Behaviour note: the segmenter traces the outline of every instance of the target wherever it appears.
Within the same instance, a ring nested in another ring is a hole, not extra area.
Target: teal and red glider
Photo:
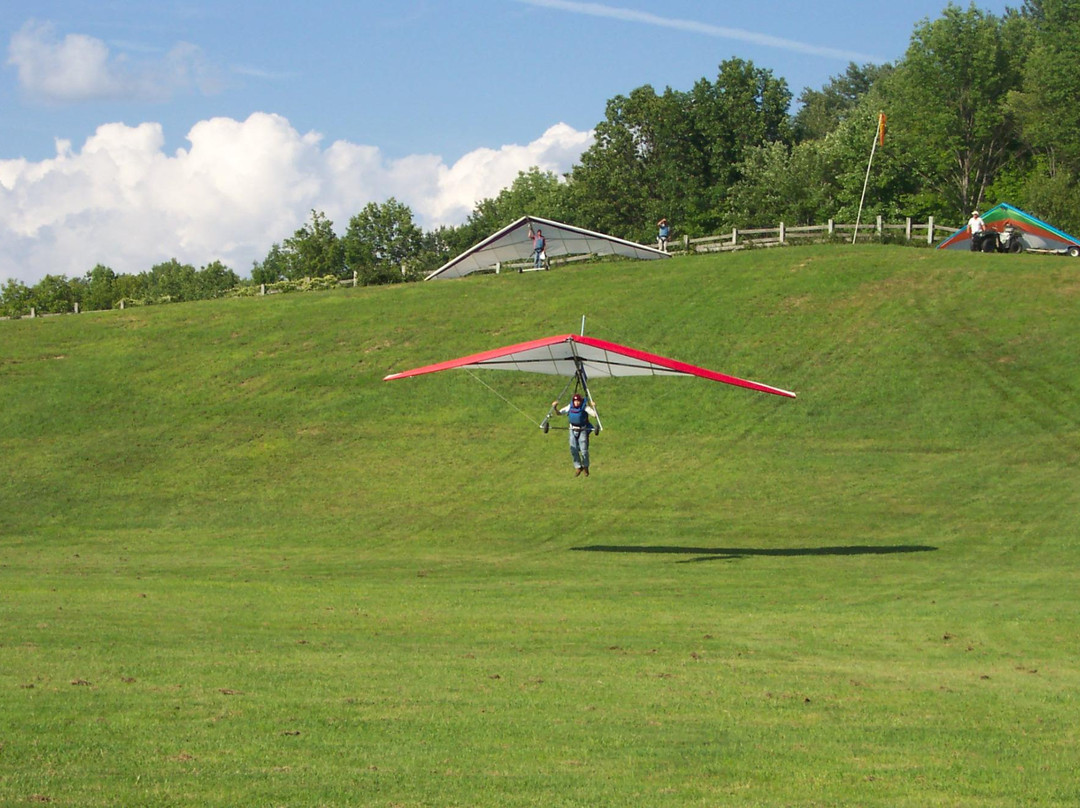
[[[1080,240],[1062,231],[1026,212],[1004,202],[985,212],[982,216],[986,229],[1000,234],[1010,230],[1015,231],[1017,237],[1010,241],[1011,252],[1019,252],[1027,250],[1058,253],[1076,257],[1080,256]],[[965,226],[937,245],[937,249],[967,250],[971,249],[971,234],[969,229]]]

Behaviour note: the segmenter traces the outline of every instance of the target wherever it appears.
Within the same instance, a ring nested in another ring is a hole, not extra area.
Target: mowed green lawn
[[[822,246],[590,266],[403,286],[222,301],[0,323],[0,805],[77,806],[1076,806],[1080,712],[1080,361],[1080,263],[1067,258],[949,253],[910,248]],[[526,374],[458,371],[384,383],[385,374],[529,339],[579,330],[584,314],[587,334],[799,392],[795,401],[689,378],[596,380],[592,386],[606,430],[593,441],[592,477],[574,478],[564,433],[536,428],[563,381]]]

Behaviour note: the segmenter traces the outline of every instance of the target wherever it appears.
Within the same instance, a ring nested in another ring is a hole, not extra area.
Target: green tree
[[[89,310],[104,310],[111,309],[117,298],[115,291],[116,273],[110,268],[100,263],[87,273],[84,279],[86,291],[82,306]]]
[[[252,281],[255,285],[276,283],[286,278],[287,262],[279,243],[274,243],[270,249],[265,259],[261,262],[254,262],[251,272]]]
[[[1039,159],[1036,163],[1023,188],[1022,204],[1024,208],[1068,233],[1074,234],[1080,231],[1080,183],[1076,174],[1059,166],[1055,170],[1051,170],[1044,160]]]
[[[32,290],[24,283],[10,277],[0,289],[0,316],[11,317],[21,317],[29,314],[33,297]]]
[[[421,251],[416,260],[416,267],[419,274],[423,275],[438,268],[450,259],[464,251],[472,243],[467,243],[459,249],[457,245],[460,243],[456,228],[441,226],[432,231],[428,231],[423,234]]]
[[[145,302],[149,296],[149,276],[146,272],[137,274],[118,274],[113,281],[114,303],[124,300],[139,302]]]
[[[200,299],[209,299],[222,296],[226,291],[232,289],[240,284],[240,278],[233,270],[227,267],[221,262],[217,260],[197,271],[197,288]]]
[[[369,203],[362,211],[351,218],[343,242],[344,258],[349,267],[357,272],[359,280],[365,285],[392,283],[410,279],[418,273],[417,260],[423,249],[423,232],[414,222],[410,208],[391,197],[383,204]]]
[[[657,124],[662,117],[660,109],[664,102],[649,85],[631,91],[629,96],[617,96],[607,102],[605,119],[594,128],[594,144],[585,151],[571,175],[572,204],[585,226],[604,232],[631,238],[652,218],[653,205],[662,205],[654,180],[658,173]],[[669,90],[670,98],[676,95]]]
[[[68,279],[61,275],[47,275],[31,289],[31,304],[39,314],[46,313],[66,313],[73,312],[75,307],[75,297]]]
[[[1080,109],[1077,101],[1080,93],[1080,0],[1026,0],[1022,16],[1029,26],[1031,47],[1024,64],[1021,89],[1011,98],[1013,108],[1020,120],[1025,138],[1037,152],[1045,156],[1047,167],[1053,174],[1059,167],[1074,173],[1080,172]]]
[[[770,142],[790,142],[791,137],[788,111],[792,97],[785,81],[774,77],[771,71],[757,68],[750,62],[738,58],[722,62],[716,81],[711,83],[703,79],[697,82],[691,92],[692,109],[696,127],[707,146],[711,175],[716,189],[722,190],[738,179],[737,166],[751,148]]]
[[[200,298],[198,281],[195,268],[189,264],[183,264],[174,258],[151,267],[147,279],[148,295],[152,302],[178,302],[196,300]]]
[[[713,233],[724,223],[726,190],[739,178],[738,167],[751,148],[770,142],[790,142],[788,107],[792,98],[785,82],[743,60],[734,59],[721,63],[715,83],[701,78],[688,93],[667,90],[660,96],[648,85],[608,102],[605,120],[596,126],[596,139],[571,174],[571,205],[589,227],[636,240],[652,240],[656,221],[664,215],[676,228],[690,234]]]
[[[332,276],[341,278],[347,275],[343,245],[333,230],[333,223],[321,212],[312,210],[311,222],[298,229],[293,236],[285,239],[278,252],[281,263],[281,272],[284,278],[291,280],[319,277]]]
[[[835,131],[840,123],[856,110],[861,99],[867,95],[878,80],[893,69],[890,65],[881,66],[870,64],[859,66],[850,62],[844,74],[834,77],[819,91],[806,88],[798,99],[800,106],[792,121],[794,137],[798,141],[820,139]]]
[[[1032,47],[1023,69],[1022,87],[1010,95],[1009,106],[1019,122],[1023,139],[1036,157],[1025,181],[1016,188],[1014,199],[1024,207],[1072,232],[1080,227],[1080,111],[1076,102],[1080,94],[1080,2],[1076,0],[1027,0],[1022,13]]]
[[[526,172],[520,172],[510,186],[504,189],[495,197],[481,200],[459,230],[455,239],[461,251],[494,232],[524,216],[529,215],[563,221],[569,218],[569,197],[566,183],[553,172],[545,172],[534,166]]]
[[[823,151],[817,143],[802,143],[792,147],[776,141],[758,146],[749,151],[739,167],[739,178],[730,189],[726,203],[729,219],[734,226],[765,226],[783,222],[790,225],[810,225],[820,223],[822,217],[827,218],[837,207],[836,190],[826,169]]]
[[[966,11],[949,4],[941,18],[917,25],[903,62],[882,82],[889,119],[889,135],[897,151],[906,154],[909,168],[927,189],[938,195],[952,215],[982,205],[987,190],[1000,171],[1016,158],[1020,149],[1015,123],[1006,103],[1008,92],[1019,86],[1021,64],[1025,54],[1002,20],[971,5]]]

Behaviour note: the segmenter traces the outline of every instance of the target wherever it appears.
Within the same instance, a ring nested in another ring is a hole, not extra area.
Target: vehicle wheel
[[[1080,246],[1073,245],[1068,248],[1067,252],[1069,256],[1074,257],[1080,257]]]
[[[1011,253],[1016,254],[1024,252],[1024,246],[1023,242],[1018,239],[1015,239],[1010,242],[1008,250]]]
[[[995,252],[997,248],[997,238],[984,238],[981,245],[982,252],[987,253]]]

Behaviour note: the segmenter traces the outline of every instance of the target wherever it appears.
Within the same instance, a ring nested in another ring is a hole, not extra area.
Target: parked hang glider
[[[1074,257],[1080,257],[1080,240],[1025,212],[1006,203],[1001,203],[982,215],[987,230],[1001,234],[1009,230],[1014,231],[1015,238],[1010,239],[1010,252],[1021,252],[1026,250],[1064,254]],[[965,226],[937,245],[937,249],[971,250],[971,234]],[[995,251],[990,245],[983,247],[988,251]]]
[[[566,224],[531,216],[523,216],[429,274],[424,280],[440,278],[457,278],[474,272],[492,268],[501,263],[527,260],[533,256],[533,244],[529,228],[542,230],[546,242],[545,251],[549,258],[576,255],[617,255],[646,260],[669,258],[666,252],[647,246]]]
[[[513,370],[567,377],[583,390],[586,398],[595,402],[588,388],[588,379],[600,377],[645,376],[693,376],[780,396],[796,398],[793,392],[699,367],[647,352],[581,335],[568,334],[535,340],[388,375],[384,381],[406,378],[451,369],[480,369]],[[548,417],[538,425],[546,432],[548,428]]]

